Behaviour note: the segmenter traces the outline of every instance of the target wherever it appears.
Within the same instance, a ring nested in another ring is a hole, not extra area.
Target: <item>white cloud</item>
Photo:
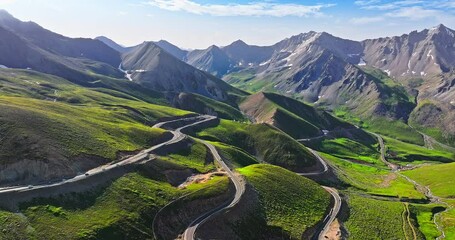
[[[321,9],[336,6],[333,4],[302,5],[300,4],[281,4],[268,1],[266,2],[255,2],[243,4],[200,4],[190,0],[149,0],[146,4],[170,11],[182,11],[200,15],[205,14],[216,16],[272,16],[276,17],[293,16],[301,17],[314,16],[319,16],[323,15]]]
[[[443,8],[455,8],[455,1],[448,0],[450,1],[442,2],[444,1],[439,2],[439,6]]]
[[[359,0],[354,2],[362,9],[379,11],[382,13],[377,17],[360,17],[351,19],[351,23],[356,24],[366,24],[380,21],[380,15],[384,19],[392,17],[395,18],[400,18],[407,19],[412,21],[432,18],[440,22],[453,22],[454,14],[453,10],[455,7],[455,2],[452,0],[397,0],[393,1],[375,0]]]
[[[421,4],[425,2],[421,0],[403,0],[401,1],[395,1],[387,3],[380,3],[383,1],[363,1],[362,0],[363,4],[359,4],[356,2],[357,5],[361,6],[362,9],[373,10],[392,10],[403,7],[410,6],[414,6],[417,4]]]
[[[417,6],[413,6],[415,7],[401,8],[390,13],[385,14],[390,17],[398,17],[407,18],[413,20],[419,20],[427,18],[431,18],[444,14],[441,11],[433,9],[425,9],[421,7]]]
[[[374,23],[381,22],[385,20],[385,18],[381,16],[377,16],[373,17],[364,17],[352,18],[350,19],[350,23],[357,25],[360,25]]]
[[[382,1],[380,0],[359,0],[354,2],[356,5],[363,6],[374,4],[380,3]]]

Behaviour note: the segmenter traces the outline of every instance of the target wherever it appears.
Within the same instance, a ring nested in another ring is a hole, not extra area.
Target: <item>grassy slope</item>
[[[300,170],[303,168],[313,166],[317,161],[313,155],[301,145],[289,136],[265,124],[244,124],[225,120],[221,120],[220,124],[215,127],[206,129],[198,133],[199,137],[214,141],[226,143],[243,149],[256,157],[260,160],[294,170]]]
[[[424,205],[418,204],[412,204],[414,205],[410,205],[410,211],[414,214],[418,224],[419,229],[426,238],[427,239],[435,239],[440,236],[440,234],[433,220],[434,220],[434,214],[439,211],[440,211],[441,207],[439,205],[433,204]]]
[[[13,213],[0,210],[0,239],[9,240],[24,239],[28,239],[26,238],[32,239],[36,237],[34,231],[29,227],[29,223],[26,217],[24,217],[18,214]]]
[[[195,143],[190,148],[181,150],[168,156],[163,156],[159,158],[162,160],[167,161],[171,163],[177,164],[189,168],[194,169],[200,172],[207,172],[216,169],[212,162],[206,162],[206,156],[208,152],[207,148],[201,143]]]
[[[443,201],[447,202],[451,208],[446,212],[442,213],[442,223],[448,240],[449,239],[455,238],[455,188],[453,187],[455,183],[453,176],[453,174],[455,171],[455,163],[451,163],[447,164],[441,164],[421,167],[417,169],[404,172],[402,173],[409,177],[421,184],[429,187],[433,194],[444,199]]]
[[[18,160],[26,155],[28,159],[43,159],[52,154],[71,158],[83,154],[94,155],[109,159],[115,158],[118,151],[130,151],[145,147],[162,134],[163,130],[151,129],[150,124],[163,117],[188,114],[188,112],[168,107],[151,104],[140,100],[130,95],[109,89],[100,88],[94,89],[84,88],[57,77],[29,71],[9,70],[0,72],[0,104],[2,108],[0,123],[3,141],[1,145],[2,161],[8,160],[14,160],[14,155],[19,153]],[[32,151],[30,146],[37,143],[36,151]]]
[[[178,97],[178,108],[184,109],[202,114],[215,114],[220,118],[232,120],[245,121],[247,120],[239,110],[225,103],[220,102],[206,97],[201,95],[188,93],[180,93]]]
[[[73,107],[66,104],[20,98],[0,97],[0,106],[3,110],[0,114],[2,127],[7,134],[3,136],[3,141],[0,147],[2,151],[1,158],[4,161],[24,158],[45,160],[47,149],[52,149],[69,158],[77,156],[81,154],[94,155],[109,159],[115,159],[117,151],[132,151],[146,146],[159,137],[164,131],[159,129],[155,129],[137,122],[129,115],[126,109],[94,107]],[[28,144],[38,144],[39,148],[33,151]]]
[[[389,158],[397,161],[418,163],[434,161],[439,162],[451,162],[455,161],[455,153],[437,150],[431,150],[424,147],[403,142],[390,138],[384,138],[388,151]]]
[[[327,160],[336,171],[339,178],[344,182],[357,189],[364,191],[371,194],[396,197],[403,198],[424,199],[424,195],[416,190],[413,185],[404,178],[395,173],[391,173],[383,167],[371,166],[350,162],[327,154],[321,153],[322,157]]]
[[[404,204],[400,202],[381,201],[350,194],[348,203],[350,208],[350,212],[349,219],[344,223],[349,233],[350,239],[406,239],[405,236],[412,237],[412,231],[407,223],[403,221],[402,216],[404,208]],[[417,230],[416,231],[420,240],[421,238],[421,233]],[[415,221],[412,221],[413,227],[417,228]],[[405,232],[403,229],[403,223],[405,223]]]
[[[455,200],[451,199],[450,200],[446,200],[446,201],[451,207],[447,212],[443,213],[442,214],[442,224],[444,228],[444,230],[446,234],[447,239],[451,239],[455,238]]]
[[[295,138],[304,138],[316,136],[321,134],[321,130],[326,129],[331,130],[336,128],[351,127],[348,123],[339,120],[333,117],[329,114],[323,111],[318,110],[297,100],[273,93],[261,93],[263,92],[247,97],[240,105],[240,109],[258,122],[268,122],[279,128],[290,135]]]
[[[379,117],[374,119],[369,120],[368,123],[367,129],[395,139],[409,143],[423,146],[424,144],[423,136],[413,129],[404,123],[400,121],[393,121],[389,119]]]
[[[383,166],[384,164],[379,160],[380,154],[377,149],[377,144],[369,144],[366,142],[358,141],[347,138],[338,138],[334,139],[325,139],[317,141],[317,140],[312,141],[305,144],[318,151],[326,153],[334,156],[340,158],[357,162],[361,162]]]
[[[40,199],[33,202],[23,204],[21,207],[24,217],[7,212],[0,212],[0,226],[7,226],[14,225],[15,227],[4,233],[7,237],[29,236],[28,238],[47,239],[152,239],[151,222],[157,211],[166,204],[180,196],[191,193],[184,201],[189,202],[200,199],[208,199],[222,194],[227,191],[229,180],[225,177],[215,177],[205,183],[195,183],[188,186],[184,189],[173,187],[161,177],[153,172],[151,168],[143,169],[142,174],[136,172],[127,174],[116,180],[106,188],[78,194],[71,194],[50,199]],[[213,169],[213,164],[205,162],[207,150],[202,144],[195,144],[186,151],[182,151],[171,155],[164,160],[157,160],[149,163],[159,168],[164,162],[169,170],[195,169],[196,172],[205,172]],[[184,202],[179,211],[184,212]]]
[[[203,184],[182,190],[172,187],[166,183],[146,178],[136,173],[131,173],[117,180],[110,186],[98,195],[78,195],[82,199],[64,199],[55,203],[45,204],[35,204],[22,209],[29,220],[37,239],[115,239],[152,238],[150,223],[159,208],[179,196],[212,184],[218,184],[215,187],[200,193],[199,197],[210,195],[212,191],[218,192],[227,188],[227,177],[220,183],[218,178]],[[91,201],[84,206],[78,204]]]
[[[304,231],[313,226],[324,217],[324,214],[330,203],[330,195],[314,182],[279,167],[269,165],[255,164],[238,170],[258,192],[262,206],[265,211],[268,225],[281,228],[295,239],[299,239]]]
[[[241,167],[245,167],[253,164],[257,164],[258,162],[255,158],[240,148],[226,144],[218,142],[211,142],[217,149],[218,150],[225,161],[231,164],[236,168]]]
[[[450,163],[448,164],[441,164],[428,166],[424,166],[410,171],[403,172],[403,174],[424,185],[429,187],[433,193],[437,196],[447,198],[455,198],[455,188],[453,187],[455,183],[455,179],[452,177],[455,172],[455,163]]]
[[[259,81],[255,78],[255,74],[253,70],[247,70],[249,69],[238,72],[234,72],[229,74],[222,78],[226,81],[234,86],[242,89],[249,92],[257,92],[263,90],[268,86],[272,85],[273,83],[266,81]]]
[[[383,117],[378,116],[367,118],[361,118],[351,113],[343,108],[339,108],[334,110],[334,114],[338,117],[373,132],[376,132],[386,136],[400,140],[406,142],[423,146],[424,142],[423,136],[417,132],[417,131],[401,121],[393,120]]]

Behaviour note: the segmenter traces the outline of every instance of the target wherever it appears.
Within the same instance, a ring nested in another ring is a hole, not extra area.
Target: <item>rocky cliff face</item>
[[[383,38],[363,41],[364,53],[363,53],[366,64],[375,67],[379,68],[386,72],[391,76],[396,78],[411,77],[423,77],[423,78],[450,71],[455,65],[455,31],[454,31],[442,25],[436,27],[418,32],[416,31],[403,35],[399,37]]]
[[[424,82],[419,86],[417,86],[418,92],[419,93],[417,97],[418,106],[415,108],[410,116],[410,123],[416,126],[435,129],[439,129],[440,133],[438,136],[440,141],[451,144],[455,144],[455,118],[455,72],[449,72],[449,73],[438,75]]]
[[[406,77],[428,77],[445,72],[449,72],[455,66],[455,31],[441,24],[433,28],[413,32],[399,36],[365,40],[360,42],[339,38],[324,32],[320,33],[314,32],[303,33],[283,40],[271,46],[260,47],[248,45],[240,40],[220,49],[227,55],[233,64],[229,72],[242,70],[248,68],[261,69],[265,65],[281,65],[285,62],[292,65],[294,60],[303,59],[312,59],[318,56],[320,50],[327,50],[342,60],[355,65],[366,65],[378,68],[386,72],[389,76],[397,78]],[[200,63],[193,66],[203,69],[208,68]]]

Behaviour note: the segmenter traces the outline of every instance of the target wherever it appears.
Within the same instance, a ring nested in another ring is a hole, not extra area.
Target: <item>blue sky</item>
[[[337,36],[357,40],[386,36],[399,35],[415,30],[421,30],[442,23],[451,28],[455,28],[455,0],[397,0],[362,0],[340,1],[323,0],[313,1],[298,1],[292,0],[278,1],[270,0],[266,1],[244,0],[233,1],[219,0],[215,1],[211,0],[0,0],[0,6],[21,20],[34,21],[51,30],[72,37],[93,37],[104,35],[124,45],[134,45],[144,41],[165,39],[184,48],[205,48],[213,44],[224,46],[240,38],[249,44],[269,45],[290,36],[309,31],[325,31]]]

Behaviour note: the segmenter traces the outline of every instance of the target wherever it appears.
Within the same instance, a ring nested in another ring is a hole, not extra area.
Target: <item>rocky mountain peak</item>
[[[207,49],[211,51],[213,50],[217,51],[221,49],[219,47],[215,45],[212,45]]]
[[[455,31],[449,28],[442,24],[437,25],[439,26],[434,27],[429,30],[429,35],[432,36],[436,35],[441,36],[449,37],[451,38],[455,38]]]
[[[234,42],[227,46],[234,47],[241,47],[248,46],[245,42],[239,39],[239,40],[234,41]]]
[[[15,19],[9,12],[3,9],[0,9],[0,19]]]

